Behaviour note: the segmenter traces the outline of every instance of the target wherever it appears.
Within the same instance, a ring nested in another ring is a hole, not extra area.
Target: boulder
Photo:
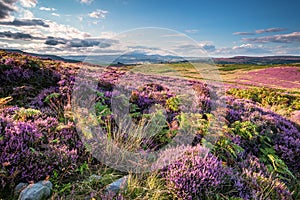
[[[36,183],[28,185],[26,188],[21,191],[19,198],[19,200],[44,200],[51,196],[52,184],[50,181],[40,181]]]

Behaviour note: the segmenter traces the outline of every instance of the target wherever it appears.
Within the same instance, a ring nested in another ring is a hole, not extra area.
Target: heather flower
[[[271,67],[271,68],[249,71],[247,73],[243,73],[236,81],[238,83],[244,84],[255,85],[261,87],[261,86],[272,87],[276,86],[278,88],[299,88],[300,86],[298,82],[300,73],[297,67]]]
[[[218,192],[222,188],[222,184],[224,184],[226,176],[229,172],[215,156],[208,152],[209,150],[199,145],[193,147],[187,147],[184,152],[184,154],[177,159],[167,167],[163,173],[166,180],[167,187],[177,198],[184,199],[199,199],[213,194]]]
[[[4,64],[7,65],[13,66],[15,63],[14,59],[12,58],[6,58]]]
[[[300,163],[298,162],[300,155],[300,130],[291,122],[279,115],[273,112],[266,109],[260,107],[256,104],[248,100],[235,99],[229,98],[227,102],[228,102],[228,113],[226,118],[231,125],[234,121],[248,121],[256,125],[259,137],[264,136],[271,138],[271,143],[276,151],[276,152],[287,165],[291,171],[297,173],[300,167]],[[254,142],[252,147],[247,145],[248,152],[258,152],[260,144],[258,140]],[[241,142],[249,145],[249,140],[245,140]]]
[[[39,118],[34,121],[35,125],[39,128],[39,130],[43,131],[48,132],[55,130],[59,123],[58,122],[56,118],[50,117],[48,117],[44,119],[40,118]]]
[[[12,187],[17,182],[36,181],[44,178],[48,175],[52,174],[53,170],[59,171],[68,168],[70,173],[75,170],[77,164],[84,154],[84,147],[80,140],[78,135],[76,132],[73,124],[63,127],[56,131],[58,124],[57,119],[51,117],[32,119],[29,121],[14,121],[11,115],[6,115],[19,109],[15,107],[10,107],[3,110],[0,119],[0,171],[4,173],[4,176],[0,176],[1,189]]]
[[[238,189],[240,197],[246,197],[246,196],[250,199],[292,199],[292,195],[286,185],[276,177],[273,174],[269,173],[265,165],[259,162],[258,158],[252,156],[248,156],[246,160],[240,163],[238,167],[241,170],[239,184],[234,186],[238,186],[237,190]]]
[[[44,102],[46,97],[51,94],[53,93],[57,93],[59,91],[58,87],[51,86],[51,87],[43,89],[31,102],[30,105],[33,107],[38,108],[42,108],[46,106],[46,103]]]
[[[27,180],[39,178],[41,176],[45,176],[45,173],[38,173],[31,171],[32,166],[30,165],[31,161],[34,157],[35,151],[35,146],[39,144],[41,139],[42,135],[38,130],[35,125],[31,122],[7,122],[4,130],[0,133],[2,137],[0,141],[1,156],[0,157],[0,163],[9,163],[9,165],[3,169],[9,174],[7,177],[11,177],[9,175],[15,174],[18,178],[16,179]],[[6,184],[3,179],[1,180],[4,185]]]

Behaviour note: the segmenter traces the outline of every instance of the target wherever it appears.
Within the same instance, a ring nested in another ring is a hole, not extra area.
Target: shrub
[[[259,159],[253,156],[248,156],[247,159],[239,164],[240,174],[239,184],[236,185],[239,191],[240,197],[248,199],[292,199],[292,195],[286,185],[271,173],[267,170],[265,166],[259,162]]]
[[[228,125],[232,124],[231,126],[237,130],[233,131],[238,134],[244,138],[242,142],[245,145],[241,145],[248,153],[250,152],[257,156],[261,152],[259,152],[263,144],[270,147],[270,145],[273,147],[280,159],[282,159],[293,173],[299,174],[298,170],[300,167],[300,163],[297,161],[300,156],[300,144],[299,140],[300,136],[300,132],[298,128],[291,122],[279,115],[271,111],[262,108],[256,105],[252,102],[241,100],[237,100],[229,99],[227,104],[229,104],[226,118],[228,121]],[[235,122],[232,120],[238,120],[241,122]]]
[[[228,174],[228,170],[222,166],[222,162],[218,160],[215,156],[208,152],[208,149],[207,149],[198,145],[194,147],[188,147],[185,149],[185,153],[167,167],[164,172],[164,176],[166,180],[167,187],[177,198],[182,199],[200,199],[206,196],[212,196],[222,190],[222,186],[225,182],[226,176]]]
[[[53,70],[48,68],[43,68],[41,63],[37,61],[24,59],[24,60],[17,58],[9,58],[8,60],[7,58],[3,64],[11,66],[8,68],[1,68],[0,78],[0,82],[3,83],[0,88],[1,92],[0,97],[12,96],[15,99],[10,103],[16,103],[23,106],[30,102],[30,100],[36,96],[39,92],[45,88],[55,85],[59,80],[60,74]]]
[[[18,112],[23,109],[13,108],[3,109],[3,112],[0,116],[0,161],[1,165],[0,168],[1,174],[0,179],[1,185],[0,192],[12,187],[19,182],[38,181],[52,174],[53,170],[57,170],[60,174],[61,177],[72,174],[84,153],[83,145],[80,141],[73,125],[66,126],[61,128],[58,127],[58,121],[54,118],[48,118],[44,119],[40,118],[35,119],[29,118],[26,113],[19,116],[26,116],[17,119],[21,119],[23,120],[17,121],[12,118],[12,113]],[[67,174],[64,170],[68,170]]]

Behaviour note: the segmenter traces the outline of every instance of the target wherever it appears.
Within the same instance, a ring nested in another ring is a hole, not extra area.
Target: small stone
[[[125,176],[121,178],[108,185],[106,188],[106,192],[109,193],[116,193],[120,191],[122,189],[127,187],[128,176]]]
[[[25,189],[23,189],[19,197],[19,200],[42,200],[46,199],[51,195],[52,183],[49,181],[40,181],[36,183],[28,185]]]

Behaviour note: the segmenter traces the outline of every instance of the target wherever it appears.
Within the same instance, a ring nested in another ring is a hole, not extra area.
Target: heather
[[[244,89],[229,89],[226,96],[215,98],[220,92],[217,86],[208,84],[202,81],[178,78],[130,71],[131,67],[117,67],[111,66],[94,71],[91,66],[83,63],[74,64],[1,51],[0,66],[0,112],[0,198],[12,199],[14,187],[21,182],[31,183],[49,179],[54,185],[52,199],[218,199],[298,199],[300,190],[299,186],[300,130],[298,125],[287,118],[293,112],[299,110],[298,96],[284,91],[266,88]],[[133,163],[149,152],[160,152],[158,160],[144,172],[137,170],[142,163]],[[123,176],[128,177],[127,187],[114,194],[106,193],[107,186]],[[142,152],[134,157],[128,157],[128,152]],[[95,151],[100,149],[103,154],[95,155]],[[104,156],[113,156],[108,163]],[[86,69],[84,74],[80,74],[80,68]],[[85,109],[84,105],[91,106]]]
[[[265,87],[278,88],[295,89],[299,90],[300,86],[299,82],[299,76],[300,72],[298,67],[281,66],[279,67],[275,67],[255,70],[249,71],[245,73],[240,73],[237,77],[236,75],[236,80],[235,82],[239,84],[244,84],[262,87],[265,86]]]
[[[230,174],[226,170],[226,168],[222,166],[222,162],[212,155],[208,153],[207,149],[200,146],[195,146],[197,147],[187,148],[182,156],[178,158],[175,162],[170,164],[167,168],[164,176],[166,177],[167,186],[174,194],[177,198],[184,199],[193,199],[202,198],[206,196],[211,196],[216,195],[221,188],[225,181],[225,176]]]

